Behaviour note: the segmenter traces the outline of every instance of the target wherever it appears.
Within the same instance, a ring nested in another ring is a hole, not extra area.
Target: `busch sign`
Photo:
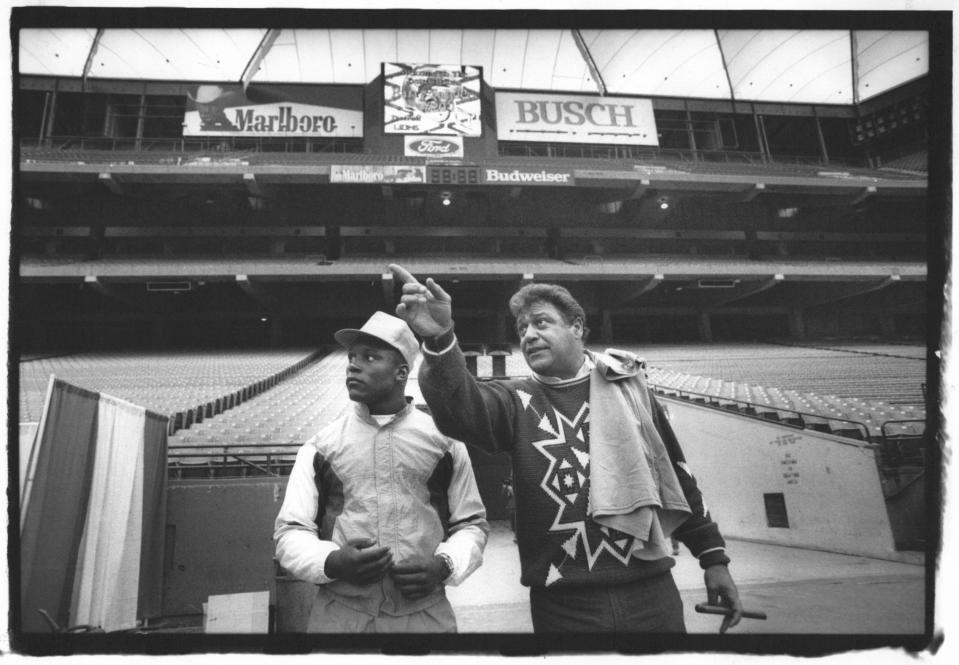
[[[497,133],[499,140],[644,145],[659,145],[651,101],[643,99],[522,93],[496,93]]]
[[[406,136],[405,141],[405,156],[442,157],[451,157],[460,158],[464,157],[463,138],[453,136],[445,137],[435,136]]]

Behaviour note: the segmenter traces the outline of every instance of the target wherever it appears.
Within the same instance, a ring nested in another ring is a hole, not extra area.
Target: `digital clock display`
[[[475,166],[428,166],[427,171],[427,181],[429,184],[442,185],[477,185],[482,184],[482,179],[480,167]]]

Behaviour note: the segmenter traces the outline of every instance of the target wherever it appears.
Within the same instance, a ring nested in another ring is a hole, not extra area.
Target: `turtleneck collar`
[[[533,378],[541,383],[549,385],[561,385],[576,382],[588,376],[594,366],[594,362],[588,353],[584,353],[583,362],[575,376],[567,379],[543,375],[533,372]]]

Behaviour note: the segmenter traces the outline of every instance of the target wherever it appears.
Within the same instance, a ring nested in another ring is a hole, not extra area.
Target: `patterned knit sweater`
[[[521,583],[530,586],[614,584],[653,576],[671,569],[675,562],[669,557],[649,561],[630,556],[633,545],[632,536],[600,526],[587,515],[589,488],[589,376],[555,385],[532,378],[478,382],[469,373],[451,332],[444,337],[427,342],[419,377],[420,387],[441,432],[490,453],[506,451],[512,456],[517,538],[521,562]],[[729,562],[723,550],[725,544],[716,524],[711,520],[661,405],[651,396],[654,423],[663,440],[693,515],[673,534],[699,558],[701,567]]]

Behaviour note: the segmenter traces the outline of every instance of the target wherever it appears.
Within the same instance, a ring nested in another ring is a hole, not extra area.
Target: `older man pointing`
[[[601,355],[586,349],[587,330],[584,310],[565,288],[551,284],[526,284],[509,302],[524,358],[532,371],[531,377],[478,382],[470,375],[455,336],[451,296],[430,277],[423,284],[406,269],[395,264],[389,266],[403,293],[396,312],[424,341],[419,383],[439,429],[445,434],[489,452],[507,451],[511,455],[522,585],[529,586],[533,627],[536,632],[594,631],[633,632],[685,632],[682,602],[671,573],[670,535],[682,541],[698,559],[704,574],[708,602],[731,608],[720,631],[738,624],[743,611],[738,592],[728,570],[725,542],[709,514],[664,411],[647,386],[642,362],[630,353],[610,350]]]

